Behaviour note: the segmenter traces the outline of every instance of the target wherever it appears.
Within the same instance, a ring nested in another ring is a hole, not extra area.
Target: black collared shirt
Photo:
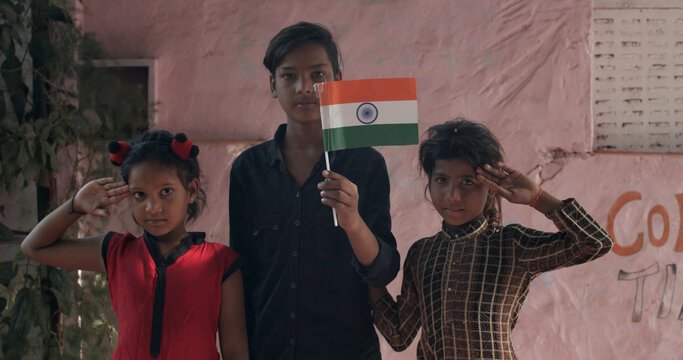
[[[379,255],[370,266],[364,267],[357,260],[344,230],[333,225],[332,209],[322,203],[317,184],[323,180],[321,173],[325,166],[323,155],[315,165],[310,176],[300,189],[288,172],[280,150],[286,130],[284,123],[277,130],[274,139],[248,149],[235,160],[230,177],[230,246],[248,259],[243,269],[250,349],[253,359],[377,359],[381,358],[377,337],[372,324],[368,295],[368,284],[384,286],[395,278],[400,265],[395,239],[391,232],[388,176],[385,162],[381,154],[371,147],[330,152],[331,169],[343,175],[357,185],[359,194],[359,213],[379,241]]]

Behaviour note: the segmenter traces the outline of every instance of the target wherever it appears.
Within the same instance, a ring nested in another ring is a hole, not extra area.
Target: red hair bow
[[[187,137],[184,133],[177,133],[171,143],[171,146],[175,154],[180,158],[184,160],[188,160],[190,158],[196,158],[199,152],[199,148],[195,145]]]
[[[110,160],[115,166],[121,166],[127,155],[131,149],[131,145],[125,142],[121,141],[112,141],[108,144],[108,148]]]

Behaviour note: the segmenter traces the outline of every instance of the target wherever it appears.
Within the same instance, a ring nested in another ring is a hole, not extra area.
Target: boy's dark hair
[[[164,166],[177,169],[177,174],[185,189],[189,189],[189,183],[195,178],[199,180],[201,176],[201,171],[197,159],[192,157],[186,160],[182,159],[175,154],[171,146],[173,136],[168,132],[164,130],[155,130],[145,132],[131,143],[131,149],[126,156],[120,168],[120,172],[123,180],[128,183],[129,174],[133,166],[146,161],[152,161]],[[194,203],[188,205],[187,216],[188,222],[194,221],[206,204],[206,194],[200,187]]]
[[[427,175],[430,180],[437,160],[461,159],[467,161],[475,168],[482,167],[487,164],[497,168],[497,163],[503,161],[503,150],[498,140],[488,128],[481,124],[469,121],[461,117],[451,121],[430,127],[427,132],[427,138],[421,142],[419,150],[419,159],[421,170]],[[493,224],[500,224],[501,218],[501,199],[499,194],[489,197],[484,210],[484,216]],[[425,193],[429,187],[429,181]]]
[[[314,43],[323,47],[327,53],[333,69],[333,74],[336,75],[339,71],[341,56],[337,45],[330,31],[322,25],[305,22],[300,22],[283,29],[271,39],[266,52],[263,61],[264,66],[270,71],[271,75],[275,76],[275,71],[286,55],[293,50],[307,43]]]

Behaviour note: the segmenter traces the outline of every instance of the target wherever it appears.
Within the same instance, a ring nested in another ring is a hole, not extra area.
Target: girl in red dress
[[[112,359],[219,359],[216,337],[217,331],[223,359],[247,359],[248,355],[240,256],[226,246],[204,240],[204,233],[189,233],[185,227],[186,223],[196,218],[205,203],[205,195],[200,186],[200,171],[196,156],[200,150],[183,134],[172,135],[165,131],[158,130],[145,133],[132,143],[112,142],[109,147],[111,162],[121,167],[122,182],[111,178],[101,178],[87,183],[69,200],[39,222],[21,244],[22,251],[33,260],[57,267],[105,272],[107,276],[111,301],[118,318],[119,340]],[[129,197],[134,220],[145,230],[142,236],[113,232],[76,239],[62,239],[63,232],[84,214],[109,217],[108,207]]]

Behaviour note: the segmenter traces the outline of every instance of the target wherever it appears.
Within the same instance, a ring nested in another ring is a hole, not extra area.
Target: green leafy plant
[[[62,270],[28,261],[20,255],[16,260],[0,263],[0,286],[6,289],[2,292],[12,296],[0,297],[0,309],[5,310],[0,323],[3,328],[3,341],[1,354],[7,359],[20,359],[24,357],[54,359],[95,359],[105,356],[111,350],[117,339],[117,332],[110,315],[111,311],[106,291],[106,282],[101,274],[88,274],[77,281],[76,272]],[[35,346],[42,340],[46,346],[51,338],[61,340],[51,348],[44,346]],[[56,329],[52,326],[56,318],[60,326]],[[49,311],[55,306],[51,301],[56,301],[56,312]],[[55,336],[55,330],[62,336]]]
[[[146,129],[148,106],[139,88],[131,88],[120,82],[117,76],[94,66],[92,60],[106,57],[97,43],[75,25],[66,0],[0,0],[0,160],[0,190],[14,191],[18,186],[37,186],[39,218],[45,215],[58,204],[50,203],[50,191],[54,191],[53,174],[58,171],[79,172],[86,178],[112,171],[102,165],[105,139],[128,138]],[[14,359],[31,358],[58,359],[107,358],[117,341],[117,330],[108,297],[106,278],[103,274],[62,270],[32,262],[19,253],[13,261],[0,262],[0,358]],[[0,223],[0,243],[15,244],[22,234]],[[75,148],[77,155],[65,170],[58,167],[66,165],[60,156],[65,150]],[[71,179],[70,189],[74,190],[80,185]],[[24,179],[18,185],[15,179]]]
[[[0,10],[7,21],[0,25],[0,49],[5,57],[0,67],[4,85],[0,91],[4,101],[0,111],[2,118],[0,125],[0,157],[14,161],[2,161],[0,185],[6,189],[12,189],[14,180],[21,174],[25,182],[37,181],[42,171],[56,171],[58,166],[57,150],[66,146],[83,137],[93,137],[101,123],[91,109],[83,109],[76,106],[77,93],[68,87],[77,77],[77,63],[75,59],[79,45],[83,44],[83,38],[67,11],[52,1],[41,0],[28,1],[10,0],[0,5]],[[51,37],[52,33],[60,36]]]

